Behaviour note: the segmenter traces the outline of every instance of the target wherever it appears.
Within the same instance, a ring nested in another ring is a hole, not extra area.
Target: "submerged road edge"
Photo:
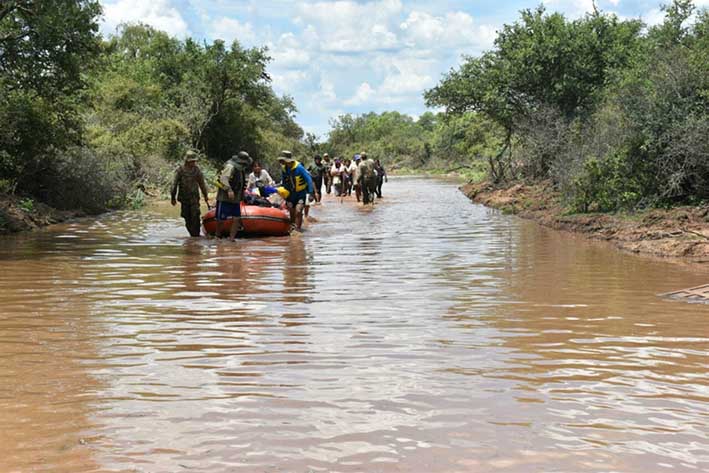
[[[475,203],[526,219],[534,221],[543,226],[584,236],[590,239],[608,242],[621,250],[644,256],[664,258],[678,262],[709,263],[709,205],[668,209],[654,209],[633,213],[615,213],[567,214],[559,202],[559,195],[549,183],[532,185],[517,183],[504,187],[496,187],[487,182],[465,184],[458,189]]]

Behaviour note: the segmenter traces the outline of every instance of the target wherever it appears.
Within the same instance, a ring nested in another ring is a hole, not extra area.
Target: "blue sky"
[[[273,60],[269,68],[275,90],[293,97],[299,110],[297,119],[304,129],[322,136],[327,132],[329,119],[344,113],[395,110],[417,116],[426,110],[421,93],[436,84],[443,73],[460,64],[462,55],[474,55],[491,47],[496,31],[502,24],[514,21],[521,9],[533,8],[543,2],[549,10],[559,11],[570,17],[577,17],[592,9],[592,0],[483,1],[477,0],[376,0],[360,1],[292,0],[101,0],[104,8],[101,30],[107,36],[122,22],[143,22],[181,38],[189,36],[210,41],[221,38],[229,42],[236,39],[244,46],[268,46]],[[597,0],[598,8],[624,17],[641,18],[652,25],[662,19],[658,0]],[[694,0],[697,5],[709,5],[709,0]]]

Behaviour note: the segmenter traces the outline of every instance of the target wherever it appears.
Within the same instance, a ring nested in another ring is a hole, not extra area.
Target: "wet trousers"
[[[313,177],[313,182],[315,194],[315,198],[317,202],[321,202],[322,195],[323,177],[315,177],[314,179]]]
[[[364,178],[361,180],[362,186],[362,196],[364,204],[368,204],[373,203],[376,192],[376,183],[377,185],[376,177],[372,177],[368,178]]]
[[[378,176],[377,178],[376,191],[377,197],[380,198],[382,197],[382,188],[384,180],[384,177],[382,176]]]
[[[181,215],[185,221],[185,225],[191,237],[196,237],[200,236],[201,223],[200,206],[200,202],[181,202]]]

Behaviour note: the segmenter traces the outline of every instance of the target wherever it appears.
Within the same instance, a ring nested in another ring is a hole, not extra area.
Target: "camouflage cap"
[[[291,152],[287,150],[285,150],[281,152],[281,154],[278,159],[280,161],[291,162],[295,161],[293,157]]]
[[[198,161],[198,155],[195,151],[191,150],[189,150],[185,153],[184,157],[184,161],[187,162],[194,162]]]

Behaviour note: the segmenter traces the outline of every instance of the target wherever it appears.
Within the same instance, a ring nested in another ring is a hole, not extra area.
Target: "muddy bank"
[[[62,222],[70,219],[80,217],[85,215],[80,211],[61,211],[31,199],[21,198],[14,196],[5,196],[0,196],[0,235],[4,235],[14,233],[35,230],[51,224]]]
[[[475,202],[532,220],[550,228],[578,233],[593,239],[607,241],[623,250],[635,253],[660,257],[677,258],[698,262],[709,262],[709,206],[675,208],[670,210],[656,209],[630,214],[586,214],[568,215],[560,202],[559,196],[549,184],[532,185],[518,184],[504,188],[496,188],[487,183],[464,185],[460,190]]]

